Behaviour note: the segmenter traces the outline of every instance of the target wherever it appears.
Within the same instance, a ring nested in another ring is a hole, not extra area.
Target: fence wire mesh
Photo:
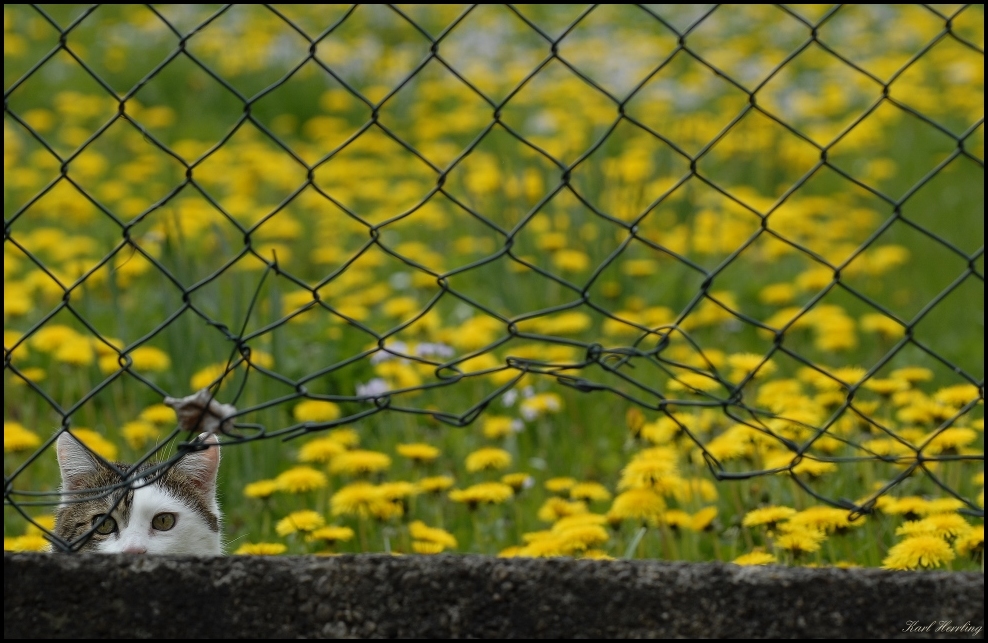
[[[725,532],[739,533],[742,511],[775,502],[779,480],[791,479],[794,506],[820,501],[851,514],[924,515],[905,506],[910,496],[983,519],[983,9],[975,6],[542,6],[87,6],[5,6],[4,243],[5,529],[26,517],[60,548],[72,548],[36,513],[59,502],[53,442],[69,429],[100,459],[163,460],[164,471],[192,448],[160,402],[204,388],[239,409],[223,445],[315,435],[355,425],[389,445],[415,439],[460,440],[441,426],[482,425],[487,440],[536,468],[569,457],[556,473],[595,477],[626,494],[642,488],[678,508],[701,492],[683,468],[696,465],[749,491]],[[246,471],[270,471],[274,457],[244,448]]]

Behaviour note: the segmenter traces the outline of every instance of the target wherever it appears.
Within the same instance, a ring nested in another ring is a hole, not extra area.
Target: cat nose
[[[141,544],[135,543],[130,543],[123,549],[123,553],[134,554],[147,554],[147,548]]]

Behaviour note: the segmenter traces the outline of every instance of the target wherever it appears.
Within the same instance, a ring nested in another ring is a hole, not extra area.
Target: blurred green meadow
[[[984,14],[981,6],[475,6],[146,6],[9,5],[4,7],[4,383],[5,549],[43,549],[59,473],[50,441],[65,426],[101,457],[127,462],[175,451],[175,416],[161,401],[207,387],[240,410],[236,435],[226,436],[219,482],[230,553],[465,552],[523,556],[630,557],[790,564],[976,569],[983,567],[984,175]]]

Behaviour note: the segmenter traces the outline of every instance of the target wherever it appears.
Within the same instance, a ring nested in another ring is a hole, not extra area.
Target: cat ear
[[[73,491],[88,487],[87,481],[99,470],[101,465],[83,444],[68,431],[63,431],[57,440],[56,453],[61,475],[63,491]]]
[[[199,437],[201,444],[208,446],[202,450],[189,453],[179,460],[175,466],[178,471],[188,476],[195,486],[207,493],[212,493],[215,487],[220,457],[219,441],[216,436],[209,433],[202,433]]]

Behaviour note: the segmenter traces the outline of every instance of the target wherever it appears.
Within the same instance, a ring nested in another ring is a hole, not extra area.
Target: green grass
[[[70,426],[92,428],[118,446],[120,460],[136,460],[150,445],[127,446],[120,429],[165,394],[186,396],[205,367],[226,364],[239,333],[271,376],[241,366],[216,394],[241,409],[245,428],[225,448],[219,488],[232,544],[278,540],[273,526],[292,510],[313,509],[360,534],[337,551],[412,551],[407,525],[417,518],[455,534],[461,551],[496,553],[549,526],[535,516],[549,496],[542,483],[561,476],[601,482],[616,496],[622,472],[649,445],[672,448],[680,479],[714,479],[699,453],[741,420],[785,436],[812,458],[834,459],[838,469],[801,482],[828,502],[865,501],[878,483],[897,480],[905,462],[887,463],[865,442],[889,436],[848,409],[830,426],[837,403],[800,368],[862,367],[879,380],[908,365],[930,369],[932,380],[914,384],[919,398],[892,402],[865,388],[854,392],[856,408],[910,443],[902,458],[950,425],[973,432],[963,445],[923,449],[934,471],[901,479],[891,496],[959,497],[975,530],[983,516],[983,125],[983,55],[954,36],[983,46],[983,11],[971,7],[951,20],[954,35],[940,36],[945,20],[924,9],[839,10],[820,30],[821,41],[868,72],[892,80],[884,102],[882,85],[811,43],[769,80],[769,71],[806,42],[810,29],[777,9],[719,9],[685,37],[688,50],[676,51],[677,36],[637,9],[600,7],[563,39],[560,56],[619,100],[612,100],[554,59],[522,85],[549,53],[548,43],[507,10],[481,7],[465,16],[438,44],[440,56],[495,103],[489,104],[434,58],[413,75],[430,42],[392,10],[360,7],[316,48],[337,79],[311,61],[282,81],[309,51],[307,42],[267,10],[235,6],[189,40],[188,50],[249,101],[245,103],[185,55],[145,78],[178,44],[161,21],[142,8],[100,7],[69,34],[67,47],[123,98],[130,121],[116,118],[118,103],[64,50],[18,84],[23,74],[58,44],[58,32],[30,7],[5,7],[5,347],[5,418],[46,440],[64,420],[38,391],[71,413]],[[506,504],[470,510],[441,494],[405,497],[402,517],[385,521],[330,515],[329,498],[354,478],[333,474],[326,489],[262,501],[243,497],[244,486],[293,467],[302,439],[248,439],[294,426],[302,386],[308,395],[335,396],[341,415],[327,424],[356,428],[362,448],[389,453],[394,463],[374,483],[449,474],[460,488],[519,470],[535,482]],[[778,535],[740,524],[747,511],[769,504],[805,509],[821,503],[783,472],[718,483],[716,500],[664,496],[670,509],[719,511],[709,531],[676,530],[661,519],[640,535],[639,522],[616,520],[602,549],[609,555],[726,561],[762,546],[789,563],[880,565],[906,515],[883,504],[864,526],[828,537],[819,551],[795,557],[778,548]],[[43,515],[22,492],[52,491],[59,480],[53,453],[6,448],[5,536],[23,534],[24,524],[12,502]],[[706,395],[677,388],[676,379],[698,369],[735,384],[725,357],[741,353],[770,356],[776,370],[766,380]],[[561,396],[561,409],[528,419],[495,394],[510,381],[512,355],[547,363],[514,387]],[[361,354],[382,340],[443,344],[453,357],[430,357],[431,369],[404,365],[389,374]],[[123,348],[154,347],[171,359],[167,368],[101,371],[92,352],[93,331]],[[816,405],[805,425],[775,425],[759,394],[766,382],[798,377],[805,397],[785,402],[784,418]],[[786,448],[771,437],[738,457],[720,455],[725,474],[757,473]],[[884,51],[867,51],[853,31],[884,11],[902,35]],[[895,414],[932,402],[937,391],[960,384],[976,385],[973,408],[947,404],[909,422]],[[638,403],[650,424],[672,416],[689,430],[650,441],[630,432],[625,414]],[[466,454],[492,444],[506,449],[514,461],[504,472],[466,472]],[[784,308],[811,304],[811,314],[776,340],[757,329]],[[667,332],[671,343],[657,356],[583,364],[590,348],[652,350]],[[866,331],[866,315],[890,314],[913,331],[907,344]],[[454,371],[435,368],[477,354],[493,356],[476,368],[501,369],[437,387]],[[439,461],[418,468],[396,454],[397,444],[425,441],[442,449]],[[376,412],[355,387],[390,376],[392,410]],[[87,348],[43,345],[31,331],[61,325],[74,329]],[[541,6],[519,11],[554,35],[577,16]],[[522,420],[523,431],[495,441],[479,428],[492,413]],[[293,19],[313,37],[339,17],[294,8]],[[808,279],[823,263],[772,238],[773,233],[842,268],[838,279]],[[457,17],[438,10],[412,18],[434,37]],[[206,18],[193,8],[171,8],[165,15],[186,31]],[[791,302],[768,302],[762,292],[771,284],[792,284]],[[564,311],[586,314],[571,328],[552,327],[553,314]],[[317,290],[323,303],[357,323],[321,307],[290,320]],[[664,16],[680,30],[697,18],[681,7]],[[515,338],[502,320],[485,332],[470,324],[484,317],[518,322]],[[905,261],[862,269],[892,246]],[[35,259],[69,283],[87,277],[68,291],[50,281]],[[815,429],[829,426],[840,447],[815,442]],[[292,553],[319,549],[294,534],[286,540]],[[622,331],[613,318],[654,329],[649,334]],[[826,333],[841,324],[846,345],[827,344]],[[565,385],[574,376],[594,384],[590,393]],[[56,23],[69,24],[78,10],[57,8]],[[65,179],[47,144],[69,162]],[[36,388],[25,388],[16,372],[34,373]],[[614,44],[608,56],[587,56],[601,43]],[[591,502],[588,510],[605,515],[611,502]],[[732,309],[724,313],[702,291]]]

